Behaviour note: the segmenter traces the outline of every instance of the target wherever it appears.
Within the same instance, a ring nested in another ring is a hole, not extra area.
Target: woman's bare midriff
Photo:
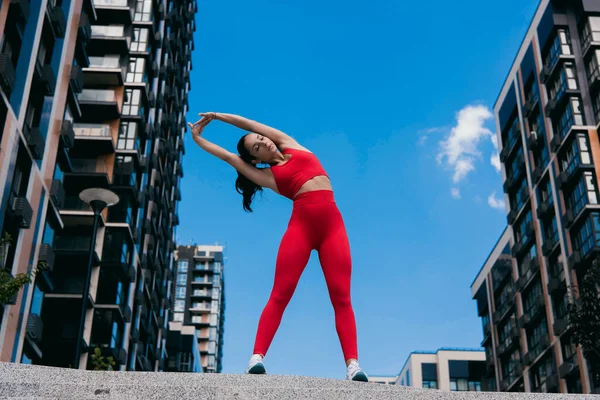
[[[311,179],[304,183],[297,193],[296,193],[294,197],[298,196],[300,194],[313,191],[320,190],[328,190],[333,191],[331,183],[327,176],[321,175],[322,176],[317,176]]]

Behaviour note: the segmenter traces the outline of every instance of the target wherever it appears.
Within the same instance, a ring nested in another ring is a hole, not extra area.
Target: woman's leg
[[[292,297],[304,269],[309,259],[312,248],[308,233],[301,224],[300,216],[293,214],[288,228],[281,241],[277,257],[274,284],[270,297],[260,317],[254,349],[254,354],[259,354],[265,356],[281,321],[284,311]]]
[[[319,257],[326,281],[331,301],[334,308],[336,328],[341,344],[343,353],[347,364],[353,359],[358,360],[356,323],[351,301],[350,289],[352,265],[349,242],[342,218],[337,209],[329,215],[332,220],[328,221],[329,228],[326,236],[321,243],[319,249]]]

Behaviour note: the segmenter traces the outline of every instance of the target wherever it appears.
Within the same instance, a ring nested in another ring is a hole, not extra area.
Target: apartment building
[[[194,0],[5,0],[0,9],[0,191],[0,225],[2,237],[10,236],[2,266],[12,277],[42,263],[46,267],[7,304],[0,305],[0,361],[30,363],[62,367],[91,368],[89,353],[98,347],[105,356],[113,356],[119,370],[163,370],[167,352],[165,347],[173,269],[174,231],[179,222],[178,211],[186,114],[197,5]],[[79,193],[88,188],[109,189],[120,198],[117,204],[103,211],[97,222],[89,205],[80,200]]]
[[[196,245],[192,246],[178,246],[176,254],[176,276],[173,295],[172,312],[173,321],[182,322],[187,325],[195,326],[198,331],[198,341],[204,372],[221,373],[222,367],[224,336],[225,310],[224,273],[224,247],[217,245]]]

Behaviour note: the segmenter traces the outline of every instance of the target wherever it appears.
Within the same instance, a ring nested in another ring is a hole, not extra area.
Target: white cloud
[[[452,188],[451,190],[451,194],[454,199],[459,199],[461,198],[461,194],[459,188]]]
[[[418,132],[419,136],[418,145],[424,145],[428,139],[431,134],[436,133],[444,132],[445,130],[444,128],[440,127],[434,127],[432,128],[424,129]]]
[[[488,198],[488,205],[493,208],[495,209],[504,210],[505,208],[505,204],[504,200],[500,198],[496,198],[496,193],[494,190],[491,195]]]
[[[484,125],[487,120],[493,118],[492,112],[486,107],[482,105],[472,105],[465,107],[458,112],[456,116],[456,124],[450,131],[446,139],[440,142],[440,150],[437,156],[437,162],[443,164],[454,170],[453,179],[453,183],[458,183],[462,180],[471,172],[475,170],[475,162],[481,158],[481,153],[478,149],[481,139],[485,137],[493,137],[493,133],[487,128]]]

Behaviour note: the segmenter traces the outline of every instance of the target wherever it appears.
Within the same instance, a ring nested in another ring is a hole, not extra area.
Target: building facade
[[[204,372],[221,373],[222,367],[224,336],[225,310],[224,275],[224,246],[212,245],[195,245],[193,246],[178,246],[176,253],[176,262],[175,284],[173,288],[172,317],[173,321],[182,322],[186,325],[195,326],[198,331],[198,340]]]
[[[95,347],[116,360],[118,370],[162,370],[167,353],[165,347],[174,247],[174,232],[178,219],[185,120],[197,6],[195,0],[6,0],[0,9],[0,192],[0,225],[2,237],[12,237],[1,266],[13,276],[43,263],[44,269],[7,304],[0,305],[0,361],[30,363],[64,367],[92,368],[88,355]],[[93,213],[79,198],[81,190],[92,187],[110,189],[119,196],[119,202],[102,213],[95,243],[91,244]],[[89,282],[86,268],[91,257],[93,266]],[[84,329],[80,331],[81,311],[85,307]]]
[[[574,345],[567,317],[570,287],[575,287],[598,252],[600,241],[598,194],[598,178],[600,171],[600,144],[598,136],[600,111],[600,2],[589,0],[542,0],[537,10],[494,107],[504,186],[509,233],[502,237],[503,248],[494,252],[502,255],[497,267],[489,267],[497,261],[488,260],[473,289],[483,319],[488,351],[494,365],[498,389],[502,391],[593,392],[599,390],[600,382],[590,382],[581,350]]]
[[[168,357],[165,368],[165,372],[182,372],[201,373],[203,369],[202,366],[197,333],[198,332],[194,326],[183,325],[181,322],[169,322],[169,326],[167,335],[166,348],[168,353]]]
[[[443,348],[433,352],[417,351],[410,354],[396,380],[395,385],[434,389],[445,391],[482,391],[483,384],[482,380],[485,373],[485,352],[481,350]]]

